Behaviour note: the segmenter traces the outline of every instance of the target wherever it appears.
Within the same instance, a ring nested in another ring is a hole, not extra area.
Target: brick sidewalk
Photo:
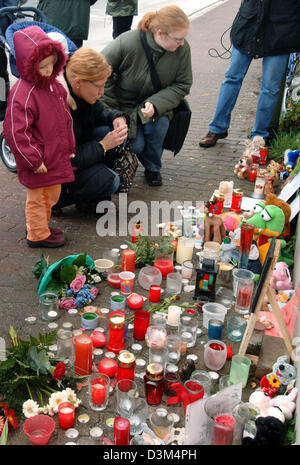
[[[147,187],[143,174],[143,169],[139,167],[133,187],[128,195],[128,203],[137,200],[142,200],[148,204],[153,200],[184,201],[208,200],[221,181],[233,179],[236,187],[241,187],[246,194],[251,194],[254,185],[247,181],[238,180],[233,173],[234,166],[244,149],[243,143],[254,120],[261,73],[261,61],[253,62],[246,77],[236,106],[232,116],[232,123],[228,138],[218,142],[215,147],[207,149],[199,148],[198,141],[208,131],[208,124],[214,114],[219,88],[229,61],[210,57],[207,50],[214,48],[221,52],[220,36],[230,26],[240,4],[240,0],[231,0],[192,21],[189,37],[192,53],[194,81],[189,99],[193,114],[189,132],[182,151],[174,158],[170,152],[164,154],[162,172],[163,186],[156,188]],[[11,324],[22,337],[48,329],[44,323],[38,323],[33,326],[26,326],[23,319],[32,314],[37,316],[37,296],[36,281],[32,273],[32,267],[43,252],[52,263],[70,254],[86,252],[94,259],[100,258],[104,250],[119,246],[131,237],[99,237],[96,233],[96,217],[88,217],[81,215],[72,207],[67,208],[63,217],[53,219],[53,224],[62,228],[66,232],[67,242],[64,247],[57,249],[31,249],[26,246],[24,212],[25,190],[19,183],[16,175],[11,173],[0,162],[0,293],[0,335],[9,341],[8,331]],[[110,292],[101,289],[101,294],[96,301],[97,305],[108,307],[108,299]],[[14,440],[15,444],[21,443],[17,438],[20,433],[24,441],[23,431],[19,431]],[[229,43],[229,34],[224,42]]]

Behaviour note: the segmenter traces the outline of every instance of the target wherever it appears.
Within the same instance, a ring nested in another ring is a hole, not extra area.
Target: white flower
[[[22,408],[24,416],[27,418],[29,418],[38,414],[39,408],[39,406],[36,401],[29,399],[23,403],[23,408]]]
[[[45,407],[47,408],[47,412],[49,416],[54,416],[55,412],[54,412],[53,408],[48,405]]]
[[[49,405],[50,409],[53,409],[54,413],[57,413],[59,404],[66,401],[66,397],[64,393],[59,391],[52,394],[51,395],[49,399]]]
[[[67,401],[71,402],[75,402],[77,401],[77,397],[75,391],[70,388],[66,388],[63,392],[62,390],[62,395],[63,393]]]
[[[39,407],[38,412],[40,414],[46,414],[50,413],[48,411],[48,406],[42,406],[44,407]]]

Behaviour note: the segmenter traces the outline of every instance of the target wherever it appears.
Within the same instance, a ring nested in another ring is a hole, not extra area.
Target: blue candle
[[[208,338],[211,339],[221,340],[222,335],[223,323],[221,320],[215,319],[210,319],[208,323]]]

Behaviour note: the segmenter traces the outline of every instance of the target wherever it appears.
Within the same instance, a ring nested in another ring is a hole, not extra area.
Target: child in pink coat
[[[26,205],[25,210],[27,234],[27,242],[30,247],[58,247],[64,245],[64,236],[61,230],[49,227],[52,206],[56,204],[60,195],[61,184],[72,182],[74,177],[70,159],[75,150],[75,140],[73,132],[72,119],[67,102],[67,92],[56,78],[61,73],[67,58],[61,43],[50,38],[38,26],[31,26],[14,33],[14,47],[16,59],[16,64],[20,77],[9,93],[8,104],[3,127],[3,134],[6,141],[15,156],[19,181],[27,188]]]

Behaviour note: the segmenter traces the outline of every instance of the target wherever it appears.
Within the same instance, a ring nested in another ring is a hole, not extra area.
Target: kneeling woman
[[[73,54],[67,64],[65,72],[65,77],[73,102],[71,110],[73,121],[73,126],[76,142],[76,148],[75,157],[71,160],[75,176],[75,182],[62,185],[62,191],[59,201],[53,209],[54,214],[59,212],[61,208],[74,204],[79,211],[96,213],[97,204],[102,200],[110,200],[113,193],[117,192],[120,180],[117,174],[107,166],[110,152],[105,153],[124,143],[128,130],[126,113],[116,110],[108,110],[104,108],[100,100],[104,92],[104,86],[111,73],[111,68],[105,59],[99,52],[87,47],[82,47]],[[113,129],[103,137],[103,127],[109,126]]]

